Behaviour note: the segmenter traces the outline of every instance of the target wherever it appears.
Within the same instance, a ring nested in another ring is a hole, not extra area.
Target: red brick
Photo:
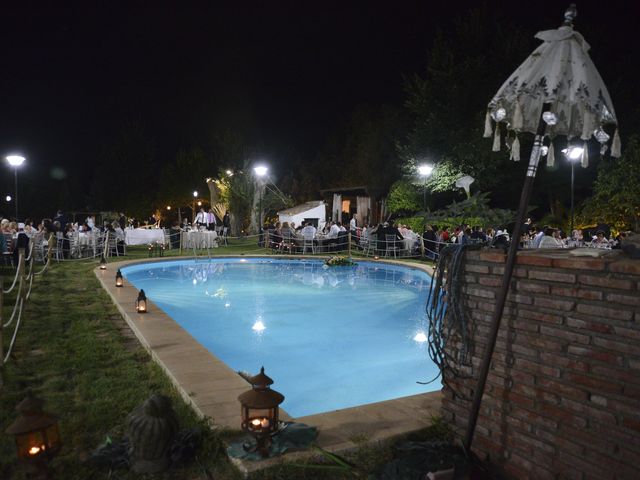
[[[528,320],[513,320],[512,325],[514,329],[530,332],[537,332],[540,326],[536,323]]]
[[[586,419],[565,408],[545,403],[541,403],[540,409],[546,416],[558,420],[559,424],[567,424],[579,428],[583,428],[587,426],[587,422]]]
[[[528,274],[528,272],[527,268],[521,268],[514,268],[513,275],[513,277],[520,278],[526,278]],[[504,267],[500,266],[496,266],[491,268],[492,275],[493,274],[498,275],[503,275],[504,273]]]
[[[530,270],[527,278],[534,279],[554,282],[558,282],[574,284],[576,281],[576,274],[562,273],[551,270]]]
[[[524,370],[542,374],[554,377],[560,377],[560,370],[557,368],[548,366],[535,362],[525,359],[519,358],[515,360],[516,367],[524,369]]]
[[[471,287],[464,287],[463,289],[465,293],[469,295],[490,299],[495,299],[496,295],[494,291],[477,288]]]
[[[570,345],[568,348],[567,353],[571,355],[584,356],[591,359],[598,360],[604,362],[616,364],[621,364],[620,360],[621,358],[615,353],[611,351],[606,351],[596,350],[590,347],[582,347],[574,345]]]
[[[540,283],[520,281],[518,281],[516,286],[516,290],[525,292],[536,293],[548,294],[550,290],[549,285],[544,284]]]
[[[506,258],[506,255],[502,253],[485,251],[480,253],[480,260],[482,261],[498,263],[504,263]]]
[[[558,428],[558,422],[550,418],[542,412],[534,412],[524,409],[514,409],[511,413],[512,416],[516,418],[521,419],[529,424],[534,427],[543,427],[552,430]]]
[[[539,307],[562,311],[570,311],[575,307],[575,302],[572,301],[553,299],[541,297],[535,297],[534,304]]]
[[[551,288],[551,294],[556,295],[565,296],[590,300],[597,300],[599,301],[603,299],[603,294],[601,291],[589,290],[582,289],[574,287],[565,287],[555,286]]]
[[[536,379],[536,384],[539,388],[562,395],[562,396],[572,398],[578,400],[587,400],[588,396],[587,391],[557,380],[557,381],[542,377]]]
[[[559,340],[553,339],[543,335],[535,335],[522,332],[518,332],[516,337],[517,343],[536,347],[536,352],[542,352],[546,351],[559,352],[563,350],[563,342]],[[539,328],[545,327],[543,325]]]
[[[600,333],[610,333],[613,331],[613,327],[611,325],[603,323],[587,321],[585,320],[570,317],[566,319],[566,325],[569,327],[582,329]]]
[[[550,365],[559,366],[565,369],[572,370],[580,372],[589,372],[589,363],[569,357],[565,355],[557,354],[546,352],[540,352],[540,359],[544,362]]]
[[[561,402],[562,405],[570,410],[582,415],[591,420],[596,420],[604,423],[608,423],[615,427],[616,424],[616,419],[614,415],[605,409],[594,407],[588,404],[574,401],[569,399],[563,398]]]
[[[508,296],[508,300],[514,302],[522,304],[526,304],[530,305],[533,303],[533,299],[531,296],[511,293]]]
[[[632,345],[627,343],[618,342],[610,340],[604,338],[594,337],[593,340],[593,344],[600,347],[610,350],[614,352],[632,355],[638,355],[639,348],[637,344]]]
[[[516,263],[519,265],[531,265],[535,266],[548,267],[552,266],[552,258],[541,256],[540,255],[524,254],[520,253],[516,258]]]
[[[471,275],[467,274],[468,275],[464,275],[464,282],[468,284],[478,283],[477,282],[477,278],[475,275]]]
[[[542,439],[548,443],[556,446],[561,454],[566,451],[579,456],[583,454],[585,449],[583,446],[561,437],[558,433],[558,430],[551,433],[543,429],[536,429],[535,433],[537,437]]]
[[[613,327],[615,334],[619,336],[627,339],[640,340],[640,325],[636,328],[626,328],[617,326]],[[640,355],[640,346],[639,348],[638,355]]]
[[[600,393],[604,392],[616,394],[622,393],[622,385],[595,377],[593,377],[579,373],[569,372],[565,372],[564,379],[573,384],[583,386],[591,391]]]
[[[614,289],[625,290],[629,290],[633,289],[633,282],[623,279],[612,278],[608,276],[579,275],[578,279],[578,283],[587,285]]]
[[[629,321],[633,319],[633,311],[622,310],[589,304],[578,303],[576,310],[581,313],[603,317],[603,319],[620,320]]]
[[[481,265],[468,263],[465,263],[464,268],[465,272],[470,272],[484,274],[489,274],[489,267],[485,265]]]
[[[623,295],[615,293],[608,293],[606,297],[608,301],[619,304],[623,305],[636,306],[640,306],[640,295],[628,296],[630,295]]]
[[[619,261],[609,264],[609,270],[612,272],[630,274],[636,275],[640,275],[640,261],[631,260],[630,258],[625,260]]]
[[[560,325],[564,318],[560,315],[549,314],[537,311],[532,311],[523,309],[519,309],[518,313],[520,317],[536,320],[541,322]]]
[[[555,328],[544,325],[540,327],[540,333],[544,335],[548,335],[555,338],[560,338],[568,341],[572,343],[589,344],[590,338],[588,335],[581,334],[569,331],[569,330]]]
[[[612,368],[605,366],[598,365],[594,365],[591,369],[592,374],[596,375],[600,375],[610,380],[616,380],[627,383],[635,383],[640,384],[640,377],[634,372],[617,368]]]
[[[498,287],[502,285],[502,279],[501,277],[491,276],[487,276],[485,277],[481,276],[478,281],[479,284],[485,286],[494,287]]]
[[[605,264],[604,260],[600,259],[584,258],[557,258],[553,260],[553,266],[557,268],[575,269],[594,270],[600,271],[605,269]]]

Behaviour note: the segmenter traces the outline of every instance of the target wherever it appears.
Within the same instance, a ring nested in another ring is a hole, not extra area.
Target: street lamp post
[[[22,165],[25,160],[25,157],[18,155],[10,155],[5,158],[11,166],[14,167],[15,181],[15,211],[16,221],[18,221],[18,177],[17,173],[18,171],[18,167]]]
[[[581,160],[584,153],[584,148],[575,146],[571,146],[563,150],[571,165],[571,187],[570,210],[570,229],[569,238],[572,238],[574,227],[574,177],[575,163],[580,160]]]
[[[194,227],[195,226],[196,210],[195,211],[196,205],[196,200],[198,196],[198,192],[197,191],[193,191],[193,195],[192,212],[192,227]]]
[[[427,179],[431,174],[433,170],[433,166],[424,164],[418,166],[418,171],[420,175],[424,178],[423,193],[423,209],[426,213],[426,192],[427,188],[426,187]]]
[[[260,192],[259,201],[258,226],[259,242],[263,244],[263,239],[262,235],[263,233],[262,210],[262,196],[263,198],[262,189],[262,185],[263,184],[259,183]],[[256,176],[257,176],[259,180],[266,175],[268,171],[268,167],[262,165],[254,166],[254,172]]]

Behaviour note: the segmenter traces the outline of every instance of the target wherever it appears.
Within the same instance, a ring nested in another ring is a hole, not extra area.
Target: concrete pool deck
[[[138,314],[135,310],[135,301],[139,291],[125,279],[123,287],[115,287],[115,274],[118,268],[135,264],[192,259],[188,257],[165,257],[161,259],[134,260],[109,263],[107,270],[94,269],[95,274],[138,339],[169,377],[183,397],[200,416],[212,418],[214,424],[223,428],[238,430],[240,425],[240,405],[236,397],[251,387],[245,380],[205,348],[154,303],[148,300],[148,313]],[[439,414],[441,395],[439,391],[292,419],[285,411],[281,409],[281,419],[297,421],[318,427],[319,435],[316,443],[323,448],[335,452],[351,449],[364,439],[369,442],[378,442],[427,427],[431,424],[431,418]],[[288,454],[283,457],[259,462],[244,461],[238,466],[245,472],[263,468],[292,457]],[[392,264],[400,264],[432,273],[432,268],[426,265],[397,261],[388,261]],[[305,259],[309,257],[279,255],[278,258]],[[275,378],[274,389],[279,389]],[[262,255],[254,258],[269,257]],[[228,258],[239,258],[235,255]]]

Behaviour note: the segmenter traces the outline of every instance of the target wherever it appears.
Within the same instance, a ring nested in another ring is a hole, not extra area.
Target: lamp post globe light
[[[562,151],[565,155],[571,164],[571,187],[570,210],[570,229],[569,238],[572,238],[573,234],[574,226],[574,178],[575,162],[581,161],[584,153],[584,148],[579,146],[570,146]]]
[[[23,164],[26,158],[20,155],[7,155],[6,159],[10,165],[14,168],[15,187],[14,191],[15,197],[15,211],[16,221],[18,221],[18,176],[17,172],[19,167]]]
[[[196,223],[195,218],[196,220],[196,200],[198,196],[198,191],[196,191],[194,190],[192,194],[194,199],[192,205],[192,228],[194,227]]]
[[[431,174],[433,170],[433,166],[426,164],[422,164],[418,166],[418,174],[424,178],[423,193],[423,210],[426,211],[426,185],[427,179]]]
[[[263,195],[262,190],[262,184],[260,184],[259,209],[258,222],[258,226],[259,242],[262,243],[263,224],[262,217],[262,199]],[[265,177],[268,171],[268,167],[262,165],[258,165],[254,167],[254,172],[259,181],[264,177]]]

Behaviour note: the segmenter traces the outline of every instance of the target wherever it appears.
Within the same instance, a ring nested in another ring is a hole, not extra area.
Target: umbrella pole
[[[544,104],[541,112],[523,188],[514,228],[504,270],[501,287],[496,300],[496,304],[492,320],[486,349],[482,361],[479,375],[473,398],[468,425],[463,444],[465,451],[470,452],[482,398],[499,329],[502,315],[509,290],[520,238],[525,220],[538,165],[546,127],[542,114],[550,109],[550,104]]]

